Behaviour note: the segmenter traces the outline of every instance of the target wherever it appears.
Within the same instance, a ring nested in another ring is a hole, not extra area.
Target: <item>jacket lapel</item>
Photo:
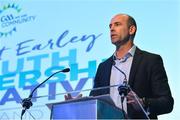
[[[132,88],[133,86],[133,85],[136,73],[137,70],[142,58],[142,51],[137,47],[136,49],[132,63],[132,66],[130,72],[129,80],[129,84]]]
[[[129,82],[128,82],[131,87],[133,87],[134,80],[135,78],[136,72],[141,61],[143,56],[142,57],[143,53],[137,46],[132,63],[132,66],[130,71]],[[105,86],[109,86],[110,84],[110,80],[111,70],[113,63],[113,56],[111,56],[108,60],[105,66],[106,66],[106,70],[104,70],[104,77],[105,81],[104,81],[105,83],[104,84]],[[109,91],[108,92],[109,94]]]

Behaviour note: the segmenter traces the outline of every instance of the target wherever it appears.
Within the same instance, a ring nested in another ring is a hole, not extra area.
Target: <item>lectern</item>
[[[78,99],[66,101],[58,103],[51,104],[48,106],[51,106],[51,120],[64,119],[123,119],[123,111],[115,106],[112,100],[109,95],[101,95],[103,96],[93,97],[86,97]]]

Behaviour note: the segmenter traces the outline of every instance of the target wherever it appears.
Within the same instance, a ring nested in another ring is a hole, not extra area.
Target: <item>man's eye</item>
[[[111,26],[113,25],[109,25],[109,28],[113,27]]]
[[[116,23],[115,26],[119,26],[120,24],[121,23]]]

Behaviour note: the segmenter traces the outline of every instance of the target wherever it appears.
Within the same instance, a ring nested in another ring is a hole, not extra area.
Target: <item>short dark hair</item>
[[[137,25],[135,20],[132,16],[128,15],[128,25],[129,27],[133,25],[134,27],[135,25],[136,30],[134,34],[132,35],[132,39],[134,39],[137,29]]]

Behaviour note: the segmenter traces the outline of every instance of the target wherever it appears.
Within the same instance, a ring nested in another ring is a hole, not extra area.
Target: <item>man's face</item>
[[[110,28],[111,42],[116,45],[116,44],[121,42],[121,41],[129,39],[129,35],[130,37],[129,33],[128,20],[128,16],[124,15],[116,15],[116,16],[112,18],[109,26]]]

